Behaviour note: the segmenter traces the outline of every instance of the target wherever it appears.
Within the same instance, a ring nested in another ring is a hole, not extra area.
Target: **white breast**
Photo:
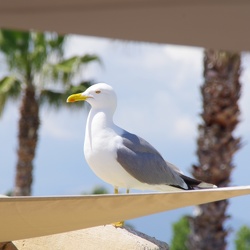
[[[123,130],[112,123],[107,123],[106,118],[103,113],[94,115],[90,113],[88,118],[85,136],[84,149],[84,153],[86,160],[90,167],[97,176],[106,182],[116,187],[122,187],[129,188],[135,185],[138,181],[125,171],[121,165],[117,161],[116,149],[122,143],[122,139],[120,136]]]

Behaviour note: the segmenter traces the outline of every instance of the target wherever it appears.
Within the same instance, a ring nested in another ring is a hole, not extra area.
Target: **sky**
[[[91,79],[95,82],[106,82],[114,88],[118,97],[118,105],[114,120],[116,124],[131,132],[135,133],[147,140],[162,154],[165,159],[179,167],[185,174],[190,175],[192,164],[197,164],[196,149],[197,127],[201,120],[200,115],[202,107],[200,91],[200,87],[203,82],[203,48],[146,43],[122,41],[82,36],[73,36],[69,39],[66,49],[66,56],[89,54],[96,54],[102,59],[102,64],[92,63],[83,70],[82,75],[83,79]],[[62,108],[58,110],[43,107],[40,113],[41,119],[40,136],[35,161],[33,191],[33,196],[62,195],[75,195],[91,191],[95,185],[105,186],[112,194],[113,188],[95,176],[88,166],[83,155],[83,146],[85,127],[89,107],[86,105],[82,110],[69,108]],[[250,161],[250,114],[249,110],[250,102],[250,56],[245,53],[242,57],[242,94],[240,102],[241,116],[241,122],[234,135],[242,138],[243,146],[234,159],[235,169],[233,173],[231,185],[249,185],[248,165]],[[13,186],[16,160],[18,112],[19,102],[8,103],[0,122],[0,142],[1,146],[0,165],[0,194],[11,190]],[[193,208],[189,207],[137,219],[130,221],[136,229],[164,241],[170,243],[171,235],[171,224],[176,221],[184,214],[192,214]],[[234,218],[227,221],[227,227],[236,228],[243,223],[250,225],[250,219],[245,215],[249,213],[250,205],[249,196],[231,199],[228,212]],[[5,66],[1,66],[2,72]],[[4,60],[0,59],[1,65]],[[0,77],[4,73],[0,72]]]

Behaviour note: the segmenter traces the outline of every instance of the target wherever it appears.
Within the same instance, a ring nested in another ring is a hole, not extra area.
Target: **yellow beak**
[[[81,94],[83,93],[80,93],[76,94],[70,95],[67,99],[68,104],[70,102],[84,101],[89,97]]]

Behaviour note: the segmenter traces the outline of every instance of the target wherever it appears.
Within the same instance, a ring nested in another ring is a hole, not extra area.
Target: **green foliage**
[[[0,50],[4,53],[5,57],[5,58],[10,69],[10,70],[17,69],[17,68],[21,71],[25,69],[25,65],[27,64],[28,57],[23,56],[28,54],[29,46],[29,42],[31,33],[27,32],[14,31],[8,30],[1,30],[0,33]]]
[[[105,187],[97,185],[97,186],[94,187],[90,193],[86,192],[83,192],[82,195],[87,195],[91,194],[95,195],[100,194],[108,194],[108,191]]]
[[[0,116],[2,113],[6,103],[10,98],[17,98],[28,85],[33,85],[36,90],[37,101],[42,104],[46,103],[55,107],[58,108],[65,104],[68,95],[78,92],[82,92],[92,84],[88,81],[77,83],[79,79],[78,75],[82,72],[82,67],[90,63],[95,61],[100,63],[100,59],[95,55],[74,56],[70,58],[64,58],[64,45],[66,40],[66,36],[61,36],[55,33],[21,32],[23,31],[6,30],[2,29],[0,32],[0,49],[11,72],[11,76],[6,76],[2,79],[0,79]],[[78,107],[83,105],[83,103],[78,103],[75,105],[67,105],[67,107]]]
[[[82,82],[77,85],[73,85],[69,84],[65,89],[63,92],[51,90],[49,89],[44,89],[41,91],[40,98],[40,103],[43,104],[48,104],[53,107],[58,108],[63,106],[67,106],[65,107],[69,108],[69,106],[66,102],[68,96],[72,94],[83,92],[90,86],[91,86],[91,82]],[[75,104],[74,102],[74,107],[82,107],[84,104],[84,102],[76,102]]]
[[[186,243],[187,243],[188,236],[190,232],[189,222],[188,221],[188,217],[186,216],[182,216],[184,217],[181,217],[179,221],[178,221],[172,225],[173,235],[173,237],[171,241],[171,245],[170,249],[173,250],[188,250]]]
[[[0,80],[0,116],[1,116],[5,107],[6,101],[10,98],[14,99],[18,97],[21,91],[21,82],[16,78],[12,76],[6,76],[1,79]]]
[[[30,84],[34,78],[36,74],[40,74],[43,67],[51,58],[55,58],[59,61],[62,56],[62,49],[64,38],[54,33],[23,32],[23,31],[6,30],[2,29],[4,30],[0,30],[0,49],[4,55],[8,66],[11,71],[17,73],[19,78],[20,76],[24,84]]]
[[[6,192],[5,195],[8,196],[13,196],[13,190],[10,190]]]
[[[62,60],[58,63],[53,64],[52,63],[48,69],[51,70],[50,73],[53,79],[56,80],[60,79],[59,80],[64,83],[68,83],[75,73],[76,72],[80,72],[82,67],[93,61],[97,61],[100,62],[99,58],[95,55],[86,55],[82,56],[73,56],[73,57]]]
[[[92,194],[108,194],[108,191],[105,187],[101,186],[97,186],[93,188],[95,189],[92,190]]]
[[[245,226],[242,226],[239,230],[236,235],[235,244],[236,250],[249,250],[250,248],[250,228],[244,225]]]

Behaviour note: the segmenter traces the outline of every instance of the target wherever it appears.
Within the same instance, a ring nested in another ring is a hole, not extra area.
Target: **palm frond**
[[[66,94],[64,93],[51,90],[47,89],[43,89],[40,95],[40,104],[47,104],[54,107],[58,108],[62,105],[63,101],[61,100],[65,99]]]
[[[0,94],[3,95],[7,95],[11,97],[12,98],[17,98],[15,97],[19,96],[21,89],[21,82],[16,78],[12,76],[6,76],[0,80]]]
[[[31,41],[32,45],[32,49],[30,52],[32,57],[30,62],[33,66],[35,70],[36,71],[40,71],[45,63],[46,61],[50,61],[50,59],[59,60],[60,60],[63,55],[63,47],[65,39],[65,36],[61,36],[55,33],[46,33],[32,32],[32,39]]]
[[[11,70],[13,69],[17,70],[17,69],[21,72],[25,72],[26,67],[28,58],[27,55],[29,50],[30,44],[30,32],[24,32],[11,30],[7,30],[3,29],[4,30],[0,30],[0,49],[3,53],[7,62],[7,64]]]
[[[82,82],[77,85],[70,85],[67,91],[67,95],[69,95],[83,92],[93,84],[94,83],[87,81],[83,81],[85,82]]]
[[[3,77],[5,78],[0,79],[0,116],[1,116],[5,107],[5,105],[8,99],[12,98],[13,99],[17,98],[20,94],[21,90],[21,82],[16,79],[15,77],[9,76]]]
[[[45,33],[42,33],[32,32],[31,37],[32,38],[30,42],[32,47],[30,50],[29,63],[32,67],[34,73],[35,72],[39,71],[42,67],[48,56],[46,36]]]
[[[29,45],[30,33],[28,32],[18,31],[3,29],[1,30],[0,31],[0,47],[3,52],[7,54],[7,53],[10,54],[15,53],[15,50],[21,50],[25,53],[29,49]]]
[[[79,62],[80,64],[81,58],[77,56],[74,56],[70,58],[62,61],[59,63],[55,65],[55,70],[57,70],[59,72],[68,73],[72,72],[72,71],[77,64],[78,66]]]
[[[63,83],[68,83],[76,73],[80,71],[80,67],[85,65],[91,62],[97,61],[97,62],[101,63],[101,62],[100,58],[96,55],[86,55],[82,56],[74,56],[67,59],[63,60],[56,64],[52,65],[49,66],[51,67],[47,67],[47,70],[51,70],[51,72],[52,76],[55,81],[59,80]]]
[[[48,44],[50,48],[51,51],[55,52],[61,57],[63,56],[64,50],[63,52],[63,47],[64,47],[67,36],[59,35],[56,33],[49,33],[48,36]]]
[[[66,105],[66,101],[68,96],[75,93],[84,92],[90,85],[91,87],[91,82],[81,82],[80,84],[76,85],[69,85],[69,86],[65,92],[61,92],[48,89],[43,89],[40,95],[40,101],[39,99],[41,105],[47,104],[54,107],[55,108],[59,108],[63,106],[69,107],[69,105]],[[76,107],[82,107],[84,103],[85,102],[80,102],[73,106]]]
[[[2,29],[0,32],[0,49],[4,55],[10,70],[14,70],[24,76],[27,77],[33,76],[36,72],[40,73],[43,66],[48,60],[52,58],[58,61],[62,58],[63,54],[63,47],[65,39],[65,36],[62,36],[55,33],[43,33],[31,31],[27,32],[11,30]]]
[[[81,57],[81,63],[85,64],[89,63],[93,61],[95,61],[101,64],[102,62],[100,58],[96,55],[92,54],[94,55],[87,54]]]
[[[28,32],[24,32],[11,30],[0,30],[0,49],[5,56],[7,64],[16,76],[21,80],[23,84],[32,84],[37,90],[44,89],[38,94],[41,94],[40,101],[43,103],[48,102],[48,104],[59,107],[63,103],[64,105],[66,97],[69,95],[76,92],[83,92],[89,84],[85,82],[76,85],[70,82],[76,82],[78,76],[81,76],[82,67],[87,65],[92,62],[96,62],[101,63],[100,58],[96,55],[89,54],[81,56],[73,56],[63,60],[63,55],[64,51],[63,47],[67,36],[61,36],[55,33],[40,33],[32,31]],[[2,88],[1,97],[1,107],[5,107],[4,106],[8,97],[14,97],[16,92],[11,83],[17,83],[17,78],[4,78],[1,84]],[[56,87],[56,91],[52,85],[55,83],[63,84]],[[17,85],[21,88],[21,84]],[[57,91],[59,86],[60,91]],[[46,88],[45,86],[50,86]]]

